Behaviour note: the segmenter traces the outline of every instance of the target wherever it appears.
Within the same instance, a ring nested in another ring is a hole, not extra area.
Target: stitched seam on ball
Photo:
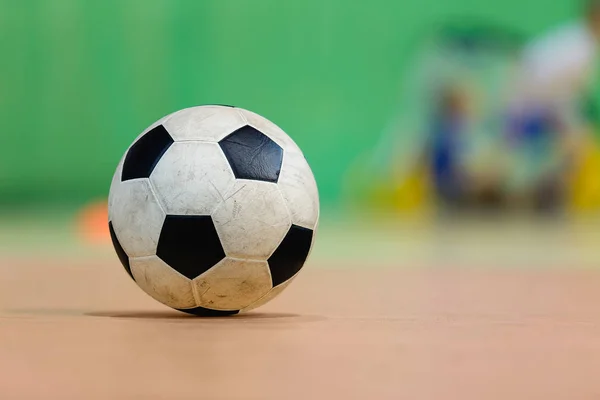
[[[196,306],[196,307],[200,307],[201,306],[200,301],[200,294],[198,293],[198,289],[196,284],[195,284],[193,280],[189,282],[191,283],[192,292]]]
[[[249,309],[256,309],[254,308],[250,308],[254,305],[258,303],[264,299],[264,298],[270,294],[276,289],[287,283],[291,283],[291,281],[297,277],[300,273],[300,271],[298,271],[298,272],[287,280],[283,282],[278,285],[273,287],[264,295],[252,303],[241,310],[242,311]]]
[[[287,202],[281,191],[281,189],[278,185],[277,190],[277,191],[283,200],[283,203],[289,218],[289,225],[287,229],[285,234],[277,244],[277,245],[267,257],[267,260],[275,253],[285,238],[287,234],[291,228],[294,224],[293,217],[288,207]]]
[[[205,139],[185,139],[181,140],[177,140],[176,143],[187,143],[192,142],[205,143],[218,144],[218,141],[214,139],[209,139],[211,140]]]
[[[245,124],[248,125],[249,123],[247,119],[241,110],[237,109],[236,110],[242,119]]]
[[[150,178],[148,178],[148,181],[150,189],[160,209],[166,218],[167,214],[162,204],[161,205],[161,200],[154,188],[152,182]]]

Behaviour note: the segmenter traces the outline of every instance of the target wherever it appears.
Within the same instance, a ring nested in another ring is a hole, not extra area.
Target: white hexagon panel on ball
[[[235,314],[261,306],[280,294],[299,273],[310,253],[318,224],[319,212],[318,190],[311,170],[297,144],[277,125],[257,114],[239,108],[210,105],[184,109],[161,118],[142,133],[125,153],[115,172],[109,195],[109,227],[116,253],[128,273],[143,291],[169,307],[200,316],[222,316]]]

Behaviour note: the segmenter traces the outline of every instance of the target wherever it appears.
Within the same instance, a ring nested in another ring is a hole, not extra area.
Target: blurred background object
[[[382,197],[394,209],[413,210],[434,206],[439,209],[463,210],[486,209],[559,213],[598,210],[597,103],[597,57],[600,35],[600,1],[588,0],[578,4],[575,16],[532,35],[516,23],[500,25],[495,22],[478,19],[476,23],[451,19],[441,23],[421,40],[405,78],[396,112],[376,148],[358,164],[347,182],[358,193],[367,193],[365,204],[381,204]],[[373,182],[372,175],[380,178],[382,182]],[[514,9],[518,14],[523,6]]]
[[[74,0],[0,0],[0,48],[5,56],[0,66],[0,111],[4,129],[0,139],[0,203],[3,215],[34,209],[73,219],[76,230],[91,242],[103,242],[91,231],[102,229],[103,204],[114,169],[128,144],[150,123],[178,109],[201,104],[230,104],[253,110],[276,122],[298,142],[315,172],[325,214],[356,215],[367,212],[414,214],[439,210],[548,210],[569,213],[600,210],[600,148],[597,141],[598,117],[595,105],[599,92],[593,81],[565,105],[585,132],[569,142],[559,126],[542,127],[551,117],[530,112],[523,118],[514,111],[515,89],[529,59],[543,64],[554,59],[535,56],[536,48],[559,46],[554,61],[563,60],[563,70],[548,69],[548,82],[578,63],[579,57],[595,56],[595,48],[584,55],[566,51],[565,39],[579,44],[575,30],[595,26],[597,9],[569,0],[512,0],[493,5],[470,0],[402,2],[376,0],[368,6],[334,0],[226,2],[222,1],[112,0],[97,2]],[[578,148],[577,153],[566,154],[568,148]]]

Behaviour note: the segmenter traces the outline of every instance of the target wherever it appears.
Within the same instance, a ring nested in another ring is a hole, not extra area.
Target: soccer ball
[[[124,155],[115,172],[109,194],[109,229],[116,252],[126,271],[142,290],[158,301],[174,309],[201,316],[230,315],[260,307],[282,292],[297,275],[308,257],[314,241],[319,217],[319,203],[317,187],[311,170],[300,149],[286,133],[265,118],[244,109],[224,106],[199,106],[178,111],[157,121],[137,138]]]

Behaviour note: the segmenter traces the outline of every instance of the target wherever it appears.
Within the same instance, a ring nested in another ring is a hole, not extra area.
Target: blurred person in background
[[[516,151],[518,161],[512,167],[517,172],[510,183],[517,198],[529,199],[537,210],[557,210],[564,206],[567,185],[584,146],[589,137],[589,127],[582,104],[589,97],[593,84],[600,37],[600,0],[588,0],[583,6],[583,15],[580,19],[555,28],[536,38],[523,49],[509,98],[508,145],[511,151]]]
[[[436,57],[431,57],[425,67],[429,67],[430,73],[425,79],[428,84],[421,86],[426,93],[431,93],[428,97],[430,104],[425,115],[426,119],[427,156],[431,182],[436,203],[444,208],[467,210],[475,209],[486,210],[496,210],[504,207],[502,191],[501,159],[497,155],[497,122],[508,74],[512,69],[522,44],[521,35],[505,27],[487,23],[466,21],[461,23],[451,23],[438,31],[432,51]]]
[[[463,168],[461,155],[465,140],[465,133],[469,119],[468,105],[469,101],[469,94],[463,87],[455,86],[449,86],[440,92],[437,104],[434,108],[434,115],[432,119],[430,157],[432,179],[438,198],[445,206],[456,207],[463,205],[466,195],[466,175]]]

